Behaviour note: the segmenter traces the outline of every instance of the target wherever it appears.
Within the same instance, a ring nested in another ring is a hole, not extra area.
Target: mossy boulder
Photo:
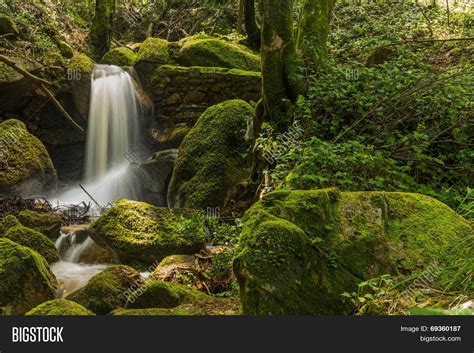
[[[101,61],[102,64],[111,65],[122,66],[133,66],[135,63],[137,58],[137,54],[132,50],[126,47],[120,47],[114,49],[110,51],[104,55]]]
[[[110,313],[112,310],[124,307],[127,301],[127,294],[142,284],[142,279],[137,271],[130,267],[122,265],[117,265],[109,268],[101,272],[90,279],[86,286],[70,294],[66,299],[80,304],[96,314],[103,315]]]
[[[148,78],[156,67],[163,64],[167,64],[170,60],[169,49],[168,51],[169,42],[165,40],[157,38],[150,37],[145,40],[140,46],[137,57],[135,67],[138,72],[142,78]]]
[[[57,179],[57,175],[50,157],[46,149],[39,139],[28,132],[24,123],[15,119],[11,119],[0,123],[0,152],[0,163],[4,164],[0,171],[0,194],[16,196],[29,196],[46,191],[53,186]]]
[[[28,210],[20,211],[17,215],[17,219],[26,227],[33,229],[42,233],[52,240],[56,239],[60,236],[60,232],[62,223],[62,219],[60,214],[51,212],[36,212]]]
[[[216,38],[209,38],[198,36],[185,39],[177,57],[178,63],[184,66],[192,66],[219,67],[252,71],[260,71],[260,57],[244,46]]]
[[[247,103],[241,100],[230,100],[208,108],[201,116],[195,125],[184,139],[180,147],[168,191],[168,205],[173,208],[182,207],[186,208],[205,209],[209,207],[223,207],[236,186],[250,175],[250,144],[245,139],[247,124],[253,117],[253,108]]]
[[[173,308],[179,305],[183,304],[200,303],[212,300],[210,296],[184,285],[156,280],[145,285],[139,288],[128,296],[128,300],[125,306],[126,309],[164,308]]]
[[[27,316],[92,316],[95,314],[83,306],[74,302],[64,299],[55,299],[41,304],[26,313]]]
[[[81,53],[76,53],[72,58],[68,66],[68,69],[76,71],[76,70],[80,72],[82,75],[91,75],[95,64],[93,60],[86,55]]]
[[[172,211],[166,208],[156,207],[146,203],[126,200],[119,200],[102,216],[92,224],[89,230],[89,234],[99,245],[107,248],[115,262],[129,264],[138,268],[146,268],[167,256],[173,254],[193,254],[198,252],[205,246],[205,229],[203,220],[198,219],[197,213],[190,211]],[[198,220],[193,223],[193,219]]]
[[[59,254],[53,242],[43,234],[37,231],[24,226],[10,214],[2,222],[0,226],[0,237],[9,239],[19,244],[30,248],[38,252],[50,264],[59,261]]]
[[[12,34],[14,36],[18,36],[19,32],[17,27],[13,20],[9,17],[4,15],[0,15],[0,35]]]
[[[57,283],[44,258],[35,251],[14,242],[8,239],[0,238],[0,314],[9,315],[21,315],[43,302],[54,299]]]
[[[244,218],[244,224],[234,263],[234,270],[239,282],[243,314],[347,314],[353,306],[340,295],[345,292],[353,292],[361,281],[385,274],[407,274],[423,269],[429,264],[434,262],[439,266],[455,266],[464,263],[473,256],[472,246],[474,235],[472,225],[445,205],[434,199],[420,194],[376,192],[340,192],[336,189],[279,191],[270,193],[248,210]],[[454,275],[447,270],[442,275],[447,276]]]

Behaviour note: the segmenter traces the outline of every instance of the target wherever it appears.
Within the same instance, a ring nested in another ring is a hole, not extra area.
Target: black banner
[[[195,352],[224,352],[230,350],[270,352],[417,352],[429,352],[470,353],[474,352],[474,317],[463,316],[352,317],[313,316],[309,317],[118,317],[0,317],[0,353],[35,352],[61,353],[86,352],[137,352],[145,350],[160,351],[165,350]],[[38,342],[45,340],[51,343]]]

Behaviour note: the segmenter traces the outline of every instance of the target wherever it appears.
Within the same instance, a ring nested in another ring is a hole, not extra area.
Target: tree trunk
[[[307,61],[315,63],[323,63],[327,58],[328,53],[327,46],[327,38],[329,33],[330,23],[332,16],[332,12],[335,4],[335,0],[305,0],[303,5],[301,22],[298,31],[298,37],[297,44],[298,50],[302,57]]]
[[[243,28],[244,9],[244,0],[239,0],[239,6],[237,24],[237,32],[241,34],[243,33],[242,27]]]
[[[248,41],[249,45],[257,49],[259,49],[261,45],[261,31],[256,21],[255,0],[243,0],[244,12],[245,27],[248,37]]]
[[[102,56],[110,50],[110,45],[113,34],[113,18],[115,10],[115,0],[96,0],[96,7],[90,35],[96,57],[100,59]]]
[[[292,0],[261,0],[263,20],[262,29],[262,45],[261,49],[262,67],[262,87],[264,111],[262,119],[257,118],[254,127],[258,133],[262,121],[268,121],[276,132],[286,131],[292,120],[292,110],[293,104],[296,100],[301,88],[300,73],[301,67],[294,43],[292,8]]]

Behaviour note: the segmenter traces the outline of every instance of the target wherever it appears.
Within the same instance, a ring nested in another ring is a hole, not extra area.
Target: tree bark
[[[325,61],[328,55],[327,42],[332,14],[333,9],[335,4],[335,0],[304,0],[301,16],[302,16],[298,31],[297,48],[304,60],[316,63],[321,63]]]
[[[255,132],[259,131],[262,121],[268,121],[275,132],[281,132],[288,128],[292,120],[292,106],[296,101],[301,88],[300,74],[301,66],[294,44],[292,2],[291,0],[261,0],[262,12],[263,17],[261,57],[262,63],[262,91],[264,110],[263,119],[258,118],[254,124]]]
[[[261,31],[257,23],[256,18],[255,4],[255,0],[243,0],[244,12],[244,16],[245,28],[247,33],[248,39],[248,44],[254,48],[259,49],[261,45]]]
[[[92,25],[90,36],[96,57],[100,59],[102,56],[110,50],[110,45],[113,34],[113,18],[115,10],[115,0],[96,0],[96,5],[95,14]]]

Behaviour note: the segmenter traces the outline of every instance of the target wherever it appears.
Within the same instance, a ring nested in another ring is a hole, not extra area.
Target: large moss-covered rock
[[[145,40],[140,46],[137,57],[135,67],[136,69],[143,78],[148,78],[153,70],[159,65],[166,64],[170,61],[170,57],[168,49],[169,44],[166,40],[155,38],[150,37]]]
[[[137,54],[132,50],[126,47],[120,47],[114,49],[110,51],[104,55],[101,61],[102,64],[110,65],[123,66],[133,66],[135,63],[137,58]]]
[[[95,314],[83,306],[77,303],[64,299],[55,299],[41,304],[26,313],[27,316],[92,316]]]
[[[200,209],[211,207],[223,207],[226,203],[230,194],[237,185],[249,176],[249,157],[250,145],[245,139],[245,135],[247,124],[253,116],[253,108],[246,102],[239,100],[231,100],[208,108],[184,139],[180,147],[168,191],[168,205],[173,208],[180,207]]]
[[[9,315],[22,315],[32,308],[47,300],[55,299],[56,279],[49,269],[47,263],[42,256],[35,251],[4,238],[0,238],[0,314]]]
[[[260,71],[260,57],[245,47],[241,45],[229,42],[222,39],[197,36],[185,39],[181,48],[178,54],[177,60],[181,65],[188,66],[220,67],[253,71]]]
[[[43,234],[30,228],[24,226],[10,214],[0,223],[0,237],[9,239],[19,244],[30,248],[38,252],[49,264],[59,261],[59,254],[53,242]]]
[[[141,287],[129,295],[128,300],[125,306],[126,309],[164,308],[173,308],[179,305],[184,304],[197,303],[210,301],[211,297],[196,290],[184,285],[156,280]]]
[[[127,300],[127,294],[143,283],[139,273],[130,267],[122,265],[118,265],[109,268],[96,275],[90,279],[86,286],[70,294],[66,299],[80,304],[96,314],[103,315],[110,313],[112,310],[124,307]]]
[[[37,212],[26,210],[18,213],[17,217],[20,222],[25,226],[29,228],[33,229],[42,233],[51,239],[55,239],[59,237],[62,223],[62,219],[60,214],[49,212]]]
[[[174,212],[166,208],[156,207],[146,203],[126,200],[119,200],[107,212],[91,225],[89,232],[91,237],[100,245],[107,248],[111,254],[113,261],[132,265],[138,268],[145,268],[171,254],[191,254],[199,252],[205,245],[205,230],[203,221],[191,222],[195,218],[195,213],[190,211],[180,211]]]
[[[0,124],[0,157],[0,162],[3,166],[0,170],[0,194],[18,196],[29,196],[47,191],[55,182],[57,178],[55,169],[46,149],[39,139],[28,132],[24,123],[18,120],[10,119]]]
[[[16,25],[10,17],[4,15],[0,15],[0,35],[5,35],[9,34],[15,36],[19,35],[19,33],[18,29]]]
[[[427,196],[407,193],[363,192],[340,192],[335,189],[301,191],[279,191],[268,194],[245,214],[243,228],[234,263],[234,270],[240,285],[242,309],[245,314],[346,314],[352,309],[351,304],[343,300],[342,293],[355,291],[358,282],[384,274],[407,274],[421,269],[433,262],[440,266],[463,264],[474,255],[472,246],[474,237],[472,225],[445,205]],[[453,275],[447,269],[442,275],[447,276]],[[455,246],[462,241],[465,245],[459,247]]]

